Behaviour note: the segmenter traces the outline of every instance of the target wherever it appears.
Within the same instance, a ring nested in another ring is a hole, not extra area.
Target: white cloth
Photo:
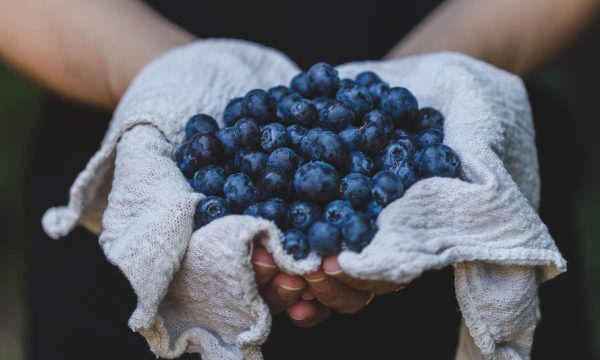
[[[320,260],[315,254],[302,261],[295,261],[281,248],[280,233],[271,222],[242,216],[230,216],[219,219],[192,234],[192,211],[200,196],[193,194],[171,159],[177,144],[182,141],[184,124],[190,116],[201,111],[219,118],[228,100],[251,89],[286,84],[299,69],[284,56],[276,51],[245,42],[226,40],[204,40],[169,51],[148,65],[136,78],[117,109],[102,147],[75,181],[68,206],[50,209],[42,220],[48,235],[57,238],[66,234],[77,224],[103,230],[100,240],[108,259],[123,270],[138,296],[138,305],[128,324],[144,335],[157,356],[172,358],[184,352],[198,352],[206,359],[262,359],[259,348],[268,335],[271,316],[256,289],[250,264],[251,244],[258,240],[272,252],[278,265],[291,273],[304,274],[317,268]],[[403,284],[419,276],[422,272],[451,264],[455,266],[456,292],[468,331],[463,331],[457,358],[472,359],[474,353],[484,358],[513,359],[528,358],[536,320],[537,285],[564,270],[566,265],[535,211],[539,201],[539,183],[531,117],[525,89],[518,78],[460,54],[440,53],[394,61],[353,64],[340,67],[341,76],[353,75],[363,69],[373,70],[391,84],[410,88],[422,104],[437,107],[446,115],[446,141],[461,157],[466,180],[432,178],[416,183],[403,197],[385,208],[378,220],[380,230],[373,241],[361,254],[343,253],[340,258],[341,269],[360,279],[383,279]],[[102,226],[97,222],[103,214]]]

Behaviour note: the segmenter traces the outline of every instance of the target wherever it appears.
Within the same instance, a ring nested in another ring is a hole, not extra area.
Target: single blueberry
[[[238,97],[231,100],[226,106],[223,113],[223,123],[227,126],[233,126],[237,120],[243,117],[244,115],[242,108],[242,98]]]
[[[267,168],[262,171],[257,180],[258,194],[261,199],[267,199],[277,197],[287,199],[291,194],[291,188],[292,180],[291,175],[282,169]]]
[[[429,128],[420,132],[416,140],[417,145],[421,148],[424,148],[443,143],[444,135],[442,131],[438,128]]]
[[[291,89],[300,95],[305,98],[310,98],[311,96],[311,92],[309,88],[308,81],[306,74],[303,71],[295,76],[294,77],[291,81],[290,86]]]
[[[356,83],[354,80],[346,78],[345,78],[341,80],[340,81],[340,88],[347,87],[352,87],[356,85]]]
[[[374,200],[371,200],[368,204],[367,206],[366,213],[373,221],[377,220],[377,218],[380,213],[383,209],[383,206],[378,202]]]
[[[387,142],[387,134],[383,126],[379,124],[375,123],[367,123],[359,129],[359,140],[360,148],[365,152],[371,155],[375,155],[379,153],[386,146]]]
[[[197,229],[207,224],[216,219],[230,214],[230,209],[228,204],[226,200],[220,197],[213,196],[209,196],[202,199],[198,204],[195,212],[194,219],[195,224],[194,228]]]
[[[299,198],[306,200],[320,202],[328,201],[336,195],[339,183],[339,177],[334,167],[322,161],[312,161],[299,168],[296,172],[294,179],[294,188]]]
[[[238,173],[228,176],[224,184],[223,191],[228,202],[233,210],[240,212],[256,202],[257,196],[255,187],[251,179],[248,175],[241,173]]]
[[[360,252],[370,243],[376,232],[376,228],[374,225],[372,220],[364,213],[355,213],[347,218],[341,229],[343,240],[343,242],[347,249],[356,252]]]
[[[260,217],[258,204],[255,204],[251,205],[244,210],[243,215],[246,215],[254,217]]]
[[[190,156],[186,154],[182,155],[182,159],[181,160],[177,162],[178,169],[183,173],[185,177],[189,178],[193,176],[198,167],[195,161],[195,159]]]
[[[438,177],[443,177],[456,178],[460,176],[461,170],[461,162],[457,154],[452,149],[447,146],[439,144],[441,145],[436,145],[426,148],[422,153],[419,165],[419,173],[421,178]]]
[[[384,170],[377,173],[371,180],[371,191],[373,199],[384,206],[401,197],[404,191],[404,187],[401,179],[391,171]]]
[[[193,158],[197,166],[202,166],[220,163],[223,159],[224,148],[219,139],[212,134],[198,134],[193,136],[188,145],[187,153],[192,158]]]
[[[219,129],[215,134],[218,139],[222,145],[224,153],[227,155],[231,155],[235,153],[239,149],[240,145],[240,129],[234,126],[232,127],[227,127]]]
[[[317,97],[312,100],[312,101],[316,108],[319,113],[326,107],[332,104],[335,100],[331,98],[325,97]]]
[[[267,165],[268,167],[282,170],[291,174],[293,174],[298,167],[300,163],[301,159],[299,155],[293,150],[289,148],[279,148],[274,151],[269,155]]]
[[[405,190],[411,187],[419,179],[419,175],[418,169],[416,165],[410,161],[406,161],[395,165],[389,170],[393,172],[402,180]]]
[[[375,164],[373,160],[369,156],[364,153],[360,151],[351,152],[350,156],[349,173],[360,173],[368,176],[372,175],[375,169]]]
[[[288,125],[287,130],[290,140],[290,144],[291,148],[297,151],[300,151],[302,139],[307,135],[308,131],[308,129],[302,126],[295,124],[290,126],[289,127]]]
[[[281,85],[270,88],[268,91],[269,96],[273,99],[273,101],[277,102],[283,97],[292,93],[291,89],[285,86]]]
[[[350,202],[343,200],[335,200],[327,205],[323,213],[323,220],[329,223],[338,227],[342,225],[345,221],[351,214],[356,213]]]
[[[305,258],[309,255],[310,251],[310,245],[307,239],[305,234],[301,231],[297,229],[291,229],[284,232],[283,247],[288,254],[292,255],[295,260],[300,260]]]
[[[389,145],[385,148],[383,152],[380,156],[380,170],[388,170],[395,165],[406,161],[410,160],[411,154],[409,150],[404,147],[401,143],[396,142]]]
[[[238,129],[239,134],[239,144],[243,147],[250,147],[259,144],[261,135],[260,129],[256,121],[252,118],[247,117],[238,120],[235,124],[234,127]]]
[[[311,248],[320,255],[325,256],[333,255],[337,253],[341,250],[342,240],[339,228],[326,222],[319,221],[312,224],[308,231],[307,238]]]
[[[377,83],[373,83],[368,86],[368,90],[373,100],[375,106],[379,106],[382,97],[390,88],[390,87],[387,83],[383,82],[375,82]]]
[[[266,91],[259,89],[255,89],[248,92],[244,97],[242,101],[242,109],[245,115],[254,118],[259,124],[266,124],[273,120],[274,120],[274,112],[275,108],[273,100]]]
[[[330,65],[322,62],[314,65],[309,69],[306,75],[308,85],[310,92],[313,96],[327,96],[332,97],[338,89],[340,80],[339,79],[337,70]]]
[[[381,82],[382,81],[379,77],[378,75],[371,71],[366,71],[359,73],[356,77],[356,83],[361,84],[359,85],[367,86],[373,83]]]
[[[280,147],[286,147],[289,143],[289,136],[287,130],[285,126],[279,123],[270,123],[262,128],[261,132],[261,136],[260,145],[265,151],[269,153]]]
[[[222,166],[210,165],[199,169],[194,175],[192,182],[192,186],[194,190],[208,196],[215,196],[222,195],[223,186],[225,181],[225,170]]]
[[[295,102],[300,101],[303,99],[299,94],[295,93],[291,93],[291,94],[284,96],[277,102],[276,109],[277,119],[281,122],[286,124],[290,122],[290,110],[292,106]]]
[[[329,105],[324,108],[320,113],[320,118],[319,120],[321,127],[335,131],[339,131],[344,128],[345,128],[353,123],[356,117],[353,108],[348,104],[342,101],[336,100]]]
[[[266,153],[258,151],[244,151],[239,161],[238,170],[248,175],[252,178],[257,179],[261,172],[267,167],[268,157]]]
[[[393,87],[384,93],[380,101],[380,107],[383,112],[391,117],[396,128],[400,128],[411,127],[416,119],[418,114],[418,103],[416,98],[408,89],[401,87]]]
[[[410,137],[400,137],[390,141],[390,144],[398,144],[404,147],[409,153],[412,158],[412,156],[416,148]]]
[[[359,144],[359,129],[354,126],[349,126],[343,130],[338,133],[345,147],[348,151],[352,151],[359,150],[360,145]]]
[[[376,109],[366,113],[363,117],[364,123],[375,123],[381,125],[387,133],[391,133],[394,128],[393,123],[390,117],[386,115],[378,109]]]
[[[444,121],[444,117],[442,113],[436,109],[431,107],[424,107],[419,110],[419,116],[415,126],[417,130],[424,130],[428,128],[433,127],[443,129]]]
[[[230,167],[229,172],[230,174],[234,172],[239,172],[240,170],[242,161],[245,156],[253,152],[253,150],[247,149],[239,149],[234,155],[232,161],[233,159],[231,166],[227,166]]]
[[[303,157],[308,160],[312,159],[311,153],[313,145],[317,138],[320,133],[324,131],[323,129],[319,128],[315,128],[308,130],[305,137],[301,139],[300,146],[300,152]]]
[[[287,207],[286,202],[279,198],[273,198],[258,204],[258,212],[259,216],[268,220],[275,222],[277,226],[281,228],[285,228],[287,224]]]
[[[319,120],[319,114],[317,109],[311,101],[306,99],[302,99],[294,103],[291,107],[289,113],[289,121],[292,123],[298,124],[306,127],[310,127]]]
[[[341,88],[337,91],[336,98],[337,100],[342,101],[350,105],[354,111],[358,118],[360,117],[369,111],[373,108],[374,104],[373,100],[367,88],[361,85],[357,85],[350,88]]]
[[[411,159],[414,164],[419,168],[421,163],[422,156],[425,150],[426,149],[417,149],[413,154]]]
[[[362,209],[367,205],[371,198],[370,178],[364,174],[358,173],[350,173],[341,180],[339,189],[342,197],[352,205],[356,209]]]
[[[207,134],[216,132],[219,128],[218,124],[214,118],[208,115],[204,114],[198,114],[191,117],[186,124],[185,129],[185,136],[186,140],[190,139],[196,134]]]
[[[331,131],[324,130],[318,133],[315,138],[308,148],[308,152],[312,160],[319,160],[324,161],[334,166],[336,169],[343,170],[347,163],[345,147],[343,142],[339,135]]]
[[[289,225],[300,230],[305,231],[316,221],[318,221],[321,217],[321,211],[320,207],[316,204],[311,202],[303,201],[297,201],[292,203],[288,211]]]

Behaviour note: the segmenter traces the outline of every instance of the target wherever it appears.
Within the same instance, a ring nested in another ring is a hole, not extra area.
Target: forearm
[[[154,57],[171,48],[192,40],[192,36],[164,19],[140,2],[131,0],[0,0],[0,56],[23,72],[59,93],[77,100],[109,108],[114,107],[136,73]]]
[[[492,1],[470,0],[449,0],[430,15],[388,54],[390,58],[428,52],[446,50],[462,52],[523,76],[527,76],[551,59],[571,43],[574,39],[592,20],[600,6],[600,0],[496,0]]]

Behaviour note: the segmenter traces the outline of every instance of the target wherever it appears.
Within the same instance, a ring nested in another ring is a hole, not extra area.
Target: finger
[[[327,275],[321,271],[304,276],[311,290],[318,301],[324,305],[344,314],[352,314],[361,310],[372,294],[352,288],[346,285],[334,278]]]
[[[252,262],[253,268],[255,272],[255,280],[259,291],[262,291],[267,284],[271,279],[278,271],[278,268],[272,256],[265,248],[260,246],[255,246],[252,255]]]
[[[396,291],[403,287],[391,282],[371,280],[356,279],[345,273],[341,269],[337,261],[337,256],[330,256],[325,258],[322,265],[324,273],[353,288],[378,295],[382,295]]]
[[[314,301],[299,300],[299,301],[286,310],[293,323],[300,327],[306,328],[314,326],[328,318],[332,310]]]
[[[278,272],[267,285],[262,293],[262,297],[269,306],[273,313],[278,313],[291,306],[299,300],[306,286],[306,282],[301,277],[289,275],[282,272]]]
[[[308,301],[316,299],[315,298],[315,296],[309,287],[307,287],[303,292],[301,298]]]

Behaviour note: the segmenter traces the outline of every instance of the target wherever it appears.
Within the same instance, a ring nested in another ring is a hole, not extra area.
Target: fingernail
[[[327,257],[324,261],[322,266],[325,274],[334,276],[337,275],[341,274],[342,272],[341,268],[340,268],[336,257],[330,256],[332,257]]]
[[[291,318],[296,321],[302,321],[306,319],[308,317],[297,318],[291,315],[290,316]]]
[[[299,291],[303,289],[302,287],[291,287],[284,285],[280,285],[279,287],[287,291],[294,292]]]
[[[326,276],[322,276],[324,277],[321,277],[313,279],[309,278],[305,278],[305,280],[309,282],[315,284],[313,283],[318,283],[322,282],[328,278]]]
[[[324,273],[330,276],[336,276],[342,273],[342,271],[341,270],[333,271],[329,271],[325,270]]]
[[[263,262],[253,261],[253,264],[259,267],[271,269],[273,269],[277,267],[276,265],[264,263]]]

